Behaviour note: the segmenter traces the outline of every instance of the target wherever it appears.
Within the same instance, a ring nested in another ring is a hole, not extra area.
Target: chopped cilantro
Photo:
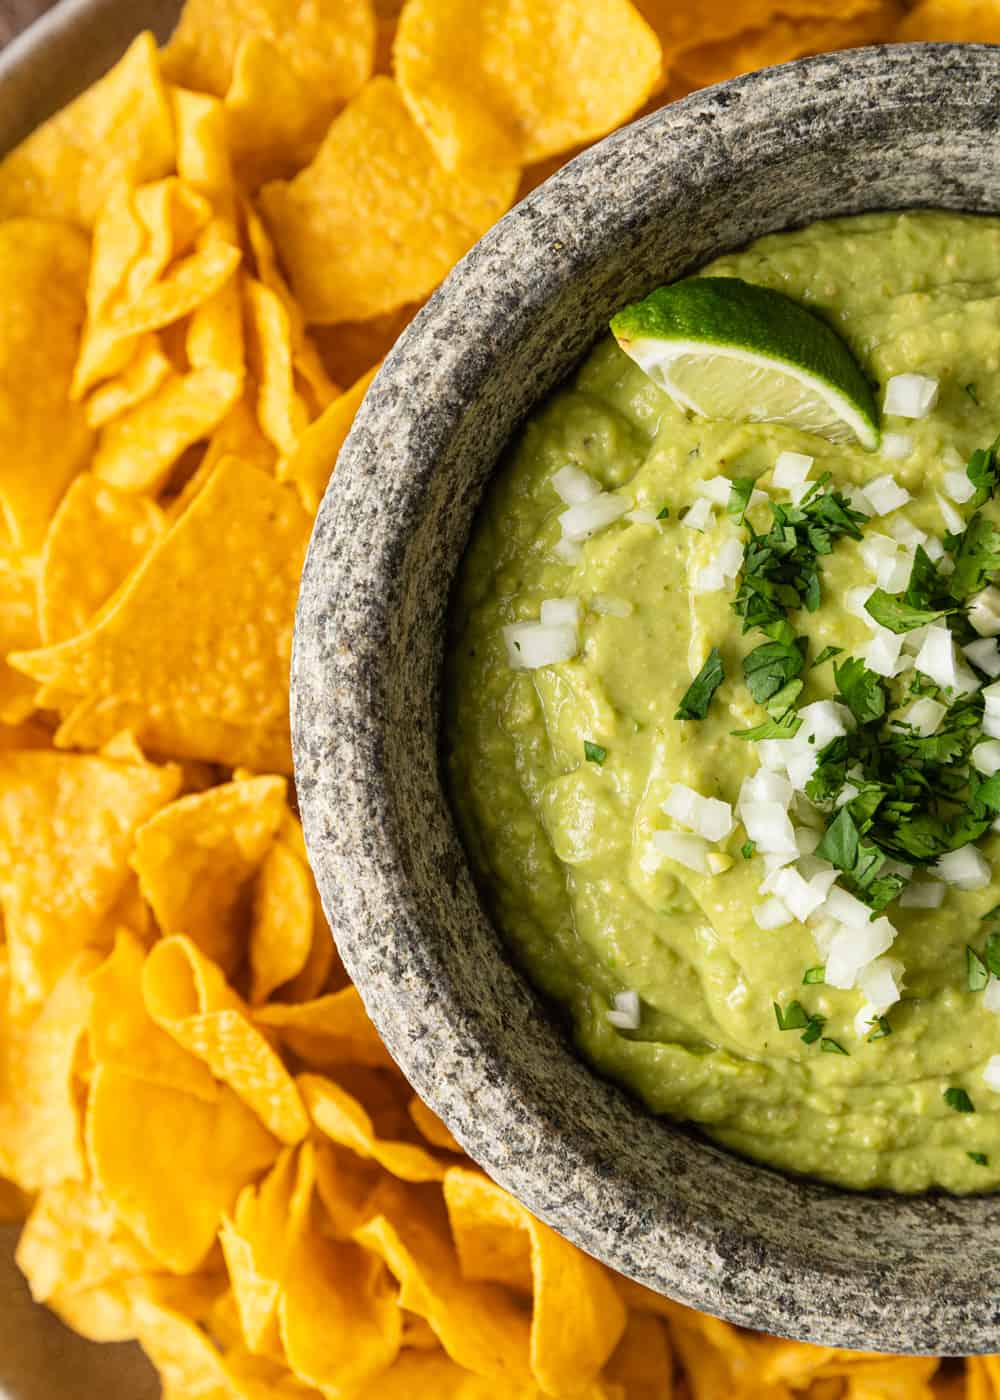
[[[707,714],[712,698],[724,679],[724,670],[718,647],[713,647],[701,669],[683,696],[673,718],[677,720],[702,720]]]
[[[874,1042],[887,1037],[892,1033],[892,1027],[888,1019],[884,1015],[874,1017],[870,1023],[872,1028],[866,1038],[868,1042]]]
[[[980,402],[977,389],[975,382],[969,382],[964,387],[965,392],[976,406],[980,406]]]
[[[990,972],[995,977],[1000,978],[1000,933],[992,932],[987,937],[985,946],[984,959]]]
[[[803,1029],[807,1027],[810,1019],[805,1010],[797,1000],[793,1000],[784,1011],[777,1002],[772,1003],[779,1031],[785,1031],[795,1029]]]
[[[780,718],[770,718],[758,726],[742,731],[731,731],[731,736],[750,741],[759,741],[765,739],[785,739],[793,737],[800,727],[802,720],[789,708]]]
[[[1000,531],[985,517],[978,510],[970,520],[965,530],[957,539],[954,551],[955,567],[948,584],[952,595],[960,601],[965,601],[984,587],[990,574],[1000,567]]]
[[[800,1039],[807,1044],[811,1044],[820,1038],[823,1029],[825,1025],[825,1017],[817,1014],[811,1015]]]
[[[958,1087],[950,1087],[943,1092],[944,1102],[956,1112],[965,1113],[974,1113],[975,1109],[971,1099],[965,1089]]]
[[[983,959],[972,947],[967,945],[966,950],[967,984],[969,992],[979,992],[985,988],[989,979],[989,970]]]
[[[668,505],[663,505],[655,518],[658,520],[667,520],[670,516],[670,509]]]
[[[825,965],[816,965],[806,970],[802,980],[804,985],[817,984],[823,983],[825,978]]]
[[[608,752],[606,748],[589,740],[585,740],[583,746],[585,759],[600,766],[604,763]]]
[[[997,904],[984,914],[981,917],[981,923],[1000,918],[1000,904]]]
[[[797,638],[787,621],[779,619],[764,625],[763,629],[770,640],[757,647],[745,657],[742,664],[747,686],[756,702],[763,704],[777,695],[802,672],[808,642],[803,638]],[[788,709],[789,705],[785,704],[781,712]]]
[[[886,709],[886,693],[882,679],[874,673],[868,670],[859,658],[851,657],[834,667],[834,675],[840,696],[860,725],[882,718]]]
[[[741,846],[741,855],[746,860],[750,859],[753,855],[756,849],[756,842],[753,840],[748,840]]]
[[[836,656],[842,654],[844,648],[830,645],[826,645],[811,664],[809,670],[814,669]]]
[[[820,1047],[822,1052],[847,1056],[849,1052],[837,1041],[831,1038],[825,1037],[821,1040]]]
[[[989,1159],[986,1153],[975,1151],[968,1151],[966,1155],[976,1164],[985,1167],[989,1165]]]
[[[817,856],[828,861],[844,872],[853,870],[858,861],[859,849],[859,832],[847,805],[841,808],[826,830],[816,850]]]
[[[901,596],[890,594],[881,589],[875,589],[865,604],[865,609],[877,623],[895,633],[904,633],[935,622],[957,610],[953,607],[942,609],[925,609],[910,605]]]
[[[1000,461],[997,454],[1000,449],[1000,435],[988,449],[976,449],[968,463],[966,470],[969,480],[977,489],[970,503],[971,509],[976,510],[992,498],[1000,481]],[[970,386],[966,386],[967,393]]]
[[[727,506],[727,513],[738,523],[742,523],[755,485],[754,477],[741,477],[733,480]]]

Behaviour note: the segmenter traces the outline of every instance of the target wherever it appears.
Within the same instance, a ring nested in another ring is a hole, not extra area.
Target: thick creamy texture
[[[727,873],[706,878],[650,853],[650,835],[674,825],[659,809],[675,782],[735,804],[741,781],[759,767],[754,745],[730,736],[766,717],[744,686],[739,660],[763,638],[741,633],[732,591],[692,595],[689,583],[737,528],[721,509],[705,534],[682,527],[677,516],[697,499],[697,483],[715,476],[767,475],[782,449],[807,453],[840,484],[859,484],[890,471],[915,499],[871,530],[902,518],[938,537],[945,531],[935,494],[947,469],[941,451],[952,445],[965,460],[1000,430],[1000,219],[923,212],[855,217],[767,238],[704,269],[781,290],[827,313],[882,392],[891,375],[914,371],[942,381],[936,409],[919,421],[885,418],[882,429],[912,434],[915,451],[903,462],[838,446],[781,426],[713,422],[684,415],[606,338],[570,383],[548,401],[521,432],[480,513],[456,591],[447,680],[446,754],[454,807],[487,903],[518,961],[542,990],[567,1010],[580,1051],[603,1073],[628,1085],[653,1111],[698,1123],[717,1141],[767,1163],[861,1189],[984,1191],[1000,1186],[1000,1097],[982,1083],[983,1066],[1000,1048],[1000,1020],[966,989],[965,943],[983,947],[982,916],[1000,901],[1000,879],[975,893],[949,888],[940,910],[887,908],[899,935],[890,953],[906,965],[903,999],[891,1010],[892,1035],[868,1044],[853,1029],[863,994],[802,983],[804,971],[823,960],[807,925],[764,932],[753,921],[764,861],[741,858],[742,826],[718,847],[736,859]],[[635,508],[672,513],[661,524],[618,522],[587,542],[575,566],[554,556],[563,506],[550,481],[566,463],[580,467]],[[790,618],[814,659],[827,644],[862,655],[871,633],[844,603],[847,589],[874,582],[854,542],[844,538],[822,562],[823,606]],[[541,600],[566,596],[582,599],[581,649],[574,660],[536,671],[511,670],[500,630],[505,623],[537,619]],[[712,644],[720,646],[727,674],[705,721],[681,723],[671,717]],[[795,1000],[828,1018],[825,1030],[850,1052],[830,1055],[777,1028],[772,1004]],[[616,992],[638,990],[643,1006],[639,1031],[617,1031],[605,1019]],[[832,666],[807,672],[803,704],[833,694]],[[958,1114],[942,1098],[948,1086],[965,1087],[977,1111]],[[595,613],[588,605],[595,594],[628,602],[628,616]],[[584,760],[585,739],[608,749],[603,767]],[[1000,837],[980,844],[1000,875]],[[750,518],[766,529],[771,513],[759,506]],[[987,1153],[989,1166],[974,1164],[968,1152]]]

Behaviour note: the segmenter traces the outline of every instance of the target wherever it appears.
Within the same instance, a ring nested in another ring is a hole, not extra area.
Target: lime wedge
[[[870,451],[879,445],[877,409],[870,386],[848,346],[822,318],[782,293],[733,278],[694,278],[656,289],[642,301],[625,306],[610,322],[618,344],[657,385],[685,409],[709,418],[731,421],[764,421],[784,423],[836,443],[858,442]]]

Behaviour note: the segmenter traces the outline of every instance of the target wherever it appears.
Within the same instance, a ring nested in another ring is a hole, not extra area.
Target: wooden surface
[[[0,46],[7,43],[14,35],[47,10],[53,6],[56,0],[0,0]]]

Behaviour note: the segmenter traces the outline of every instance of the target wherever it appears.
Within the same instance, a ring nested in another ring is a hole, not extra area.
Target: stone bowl
[[[529,411],[574,368],[621,304],[763,234],[833,215],[925,205],[970,211],[1000,211],[1000,47],[914,44],[805,59],[703,91],[620,130],[573,161],[508,214],[464,259],[395,346],[358,415],[319,513],[305,567],[296,629],[292,705],[297,784],[312,864],[344,960],[395,1060],[476,1161],[542,1219],[602,1262],[661,1293],[743,1325],[837,1347],[955,1355],[1000,1350],[1000,1199],[851,1193],[755,1166],[646,1111],[578,1058],[484,916],[442,789],[439,749],[440,670],[449,591],[485,484],[511,434]]]

